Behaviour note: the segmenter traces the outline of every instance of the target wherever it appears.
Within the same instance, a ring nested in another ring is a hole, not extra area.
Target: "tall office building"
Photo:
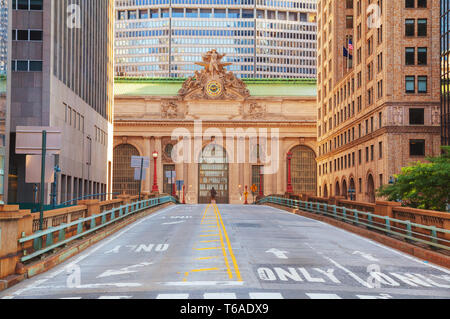
[[[17,0],[13,2],[12,19],[11,136],[8,202],[13,203],[34,203],[34,185],[26,183],[25,174],[26,159],[24,155],[15,155],[15,134],[17,126],[51,126],[61,130],[63,143],[61,153],[55,160],[61,169],[58,179],[58,202],[63,202],[85,195],[95,193],[104,193],[110,188],[112,164],[113,108],[113,54],[114,4],[112,0],[57,0]],[[50,201],[50,186],[46,191],[46,204]]]
[[[7,167],[8,150],[7,146],[8,128],[9,128],[7,119],[8,115],[8,86],[9,82],[7,81],[8,77],[8,60],[9,44],[8,40],[9,18],[9,10],[10,2],[7,0],[0,0],[0,204],[4,204],[5,187],[5,183],[7,183],[8,174],[5,174]]]
[[[214,49],[227,54],[224,62],[234,63],[228,69],[241,78],[316,78],[316,0],[286,0],[282,1],[248,0],[116,0],[116,43],[115,47],[116,75],[123,77],[177,77],[186,78],[196,71],[201,71],[201,67],[194,64],[204,52]]]
[[[450,145],[450,58],[450,20],[450,0],[440,0],[441,4],[441,83],[442,87],[441,96],[441,125],[442,145]]]
[[[440,154],[440,107],[439,2],[430,0],[375,1],[363,0],[351,0],[341,1],[319,0],[318,5],[318,145],[319,184],[318,193],[323,196],[350,196],[358,200],[375,202],[376,190],[382,185],[394,181],[394,174],[398,174],[405,165]]]

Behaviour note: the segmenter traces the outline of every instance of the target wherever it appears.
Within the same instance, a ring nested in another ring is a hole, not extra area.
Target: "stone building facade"
[[[439,1],[424,0],[398,1],[379,1],[357,0],[338,1],[322,0],[318,3],[318,141],[318,193],[322,196],[343,196],[362,201],[374,202],[379,187],[394,180],[394,175],[399,173],[404,166],[440,153],[440,142]]]
[[[35,0],[37,1],[12,1],[11,22],[11,103],[11,115],[10,119],[11,134],[8,197],[8,203],[29,204],[35,202],[34,185],[26,182],[25,174],[26,156],[15,154],[15,136],[17,126],[49,126],[57,128],[62,132],[62,147],[60,155],[54,161],[61,169],[58,179],[58,203],[69,201],[82,196],[107,192],[108,186],[112,184],[113,96],[114,0],[68,1]],[[49,184],[44,191],[46,203],[50,203],[51,188]]]
[[[114,192],[134,194],[138,191],[139,183],[134,180],[134,171],[130,166],[131,155],[149,156],[151,164],[145,175],[142,191],[152,192],[154,176],[153,152],[157,150],[157,182],[160,192],[172,193],[174,180],[183,181],[186,188],[186,199],[188,203],[204,203],[209,201],[209,192],[213,186],[218,193],[218,203],[243,203],[245,186],[262,185],[263,194],[284,193],[287,187],[287,153],[292,152],[292,181],[295,191],[315,194],[317,186],[316,163],[316,92],[315,81],[307,80],[248,80],[244,82],[225,69],[230,64],[221,62],[224,57],[213,50],[203,56],[203,62],[197,63],[204,68],[185,81],[152,79],[144,80],[121,80],[116,82],[115,104],[114,159]]]

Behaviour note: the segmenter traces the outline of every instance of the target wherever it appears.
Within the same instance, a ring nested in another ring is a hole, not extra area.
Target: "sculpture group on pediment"
[[[205,68],[200,71],[195,71],[195,75],[188,78],[183,84],[179,92],[180,99],[190,98],[191,99],[240,99],[249,97],[250,95],[244,82],[236,77],[232,72],[228,72],[225,68],[233,63],[223,63],[222,60],[227,54],[220,54],[215,50],[211,50],[202,56],[202,62],[198,62],[195,64]]]

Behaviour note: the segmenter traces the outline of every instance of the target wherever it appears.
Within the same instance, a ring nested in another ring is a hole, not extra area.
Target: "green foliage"
[[[424,163],[418,162],[411,166],[404,167],[399,175],[395,176],[396,180],[395,184],[385,185],[378,190],[378,196],[386,197],[391,201],[401,200],[404,205],[415,208],[435,210],[442,211],[446,211],[446,206],[450,199],[450,146],[441,147],[445,151],[441,156],[426,158],[430,163]]]

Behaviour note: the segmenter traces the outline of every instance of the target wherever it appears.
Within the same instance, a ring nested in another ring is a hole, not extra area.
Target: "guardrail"
[[[415,223],[408,221],[396,219],[386,216],[377,215],[373,213],[360,211],[356,209],[350,209],[345,207],[316,202],[309,202],[272,196],[268,196],[258,201],[257,204],[261,204],[270,203],[330,217],[345,222],[360,226],[364,226],[368,229],[377,230],[392,236],[398,236],[408,241],[416,242],[428,245],[432,247],[446,250],[450,250],[450,230]]]
[[[82,218],[67,224],[62,224],[56,227],[52,227],[46,230],[37,232],[29,236],[20,238],[19,243],[22,248],[23,256],[21,259],[22,262],[28,261],[54,249],[67,244],[76,239],[80,238],[98,230],[138,212],[170,202],[176,203],[176,199],[171,196],[154,198],[132,203],[115,208],[86,218]]]

